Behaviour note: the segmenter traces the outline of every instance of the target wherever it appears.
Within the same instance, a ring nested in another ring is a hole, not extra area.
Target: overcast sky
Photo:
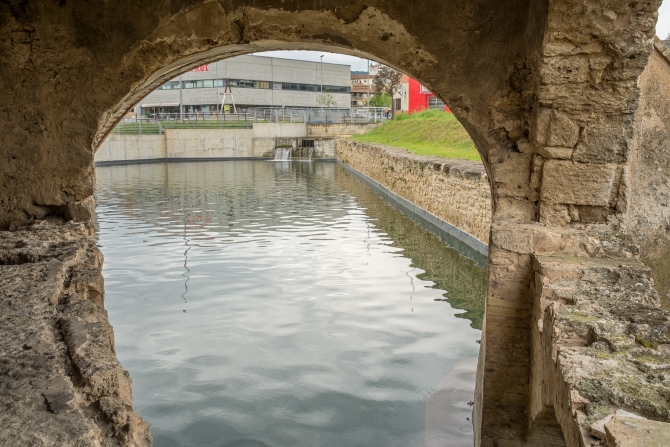
[[[320,56],[324,55],[323,62],[350,65],[352,71],[367,71],[367,60],[356,57],[339,54],[325,52],[307,51],[274,51],[270,52],[257,53],[255,54],[283,58],[320,62]],[[656,28],[657,35],[662,39],[667,38],[670,33],[670,0],[664,0],[659,10],[659,19]]]

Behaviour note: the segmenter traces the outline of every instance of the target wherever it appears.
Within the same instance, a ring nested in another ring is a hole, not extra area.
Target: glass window
[[[444,104],[441,100],[436,97],[432,96],[433,97],[429,97],[428,104],[429,102],[429,109],[444,109],[445,105]]]
[[[214,82],[214,86],[217,87],[224,87],[225,85],[225,80],[221,79],[216,79]]]
[[[191,89],[196,87],[196,82],[194,81],[184,81],[183,86],[184,89]]]
[[[206,88],[210,88],[214,87],[213,82],[214,84],[214,80],[204,80],[203,82],[203,86]]]
[[[270,87],[270,83],[267,81],[257,81],[256,84],[256,88],[265,89],[269,89]]]
[[[174,89],[178,89],[179,87],[179,81],[172,81],[167,83],[166,83],[159,88],[163,90]]]

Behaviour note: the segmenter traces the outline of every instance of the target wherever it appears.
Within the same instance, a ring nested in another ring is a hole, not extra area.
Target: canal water
[[[471,408],[485,293],[484,259],[472,253],[467,256],[450,247],[449,237],[435,235],[391,205],[336,162],[231,161],[132,165],[97,168],[96,217],[98,242],[105,257],[106,308],[115,331],[116,354],[133,379],[134,409],[150,424],[155,446],[271,447],[383,447],[472,446]]]

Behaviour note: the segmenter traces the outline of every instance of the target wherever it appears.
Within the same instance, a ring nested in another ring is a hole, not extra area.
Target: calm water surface
[[[97,171],[97,210],[98,240],[105,257],[106,307],[115,330],[117,357],[132,375],[135,409],[151,425],[155,446],[273,447],[324,446],[408,447],[473,445],[469,418],[485,291],[485,275],[482,259],[470,260],[393,207],[335,163],[236,161],[99,167]]]

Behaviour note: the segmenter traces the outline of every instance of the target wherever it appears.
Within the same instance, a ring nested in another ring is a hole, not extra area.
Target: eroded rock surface
[[[102,256],[85,224],[54,224],[42,221],[13,231],[0,232],[0,363],[0,446],[129,446],[141,447],[152,445],[148,426],[132,409],[131,379],[115,357],[113,332],[103,306]]]

